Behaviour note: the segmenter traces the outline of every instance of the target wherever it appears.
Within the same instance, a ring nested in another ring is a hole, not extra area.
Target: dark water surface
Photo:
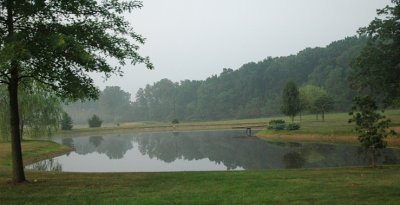
[[[246,137],[244,131],[200,131],[198,132],[175,132],[120,134],[97,136],[90,136],[56,139],[55,141],[72,147],[76,150],[67,154],[27,166],[30,169],[76,172],[141,172],[186,171],[227,170],[246,170],[269,169],[304,168],[330,167],[361,166],[369,164],[369,155],[358,146],[339,144],[297,143],[291,142],[271,142],[252,137]],[[384,149],[378,160],[379,164],[400,164],[400,150]]]

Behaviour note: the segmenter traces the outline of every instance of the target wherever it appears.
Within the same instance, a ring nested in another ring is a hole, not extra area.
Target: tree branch
[[[0,84],[9,84],[9,82],[8,81],[0,80]]]

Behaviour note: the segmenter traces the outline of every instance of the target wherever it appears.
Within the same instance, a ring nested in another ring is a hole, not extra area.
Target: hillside
[[[300,87],[306,85],[314,85],[323,88],[334,100],[334,111],[347,111],[350,107],[350,103],[355,93],[350,89],[347,79],[350,73],[350,62],[360,51],[366,43],[367,38],[349,37],[342,40],[336,41],[323,48],[307,48],[294,55],[283,57],[270,57],[258,62],[250,62],[235,70],[226,67],[219,75],[214,75],[202,81],[185,80],[180,82],[173,82],[167,79],[163,79],[138,91],[135,96],[136,101],[132,103],[126,102],[129,98],[127,93],[119,89],[108,87],[106,92],[102,92],[102,96],[112,90],[116,90],[122,95],[119,99],[114,92],[112,101],[105,97],[100,97],[100,101],[87,103],[76,103],[66,107],[67,112],[71,113],[75,121],[82,121],[88,119],[91,114],[95,113],[105,116],[105,121],[111,122],[128,121],[169,121],[176,119],[187,121],[198,120],[213,120],[235,118],[247,118],[260,117],[280,114],[280,105],[282,89],[288,80],[292,80]],[[122,98],[125,102],[114,102]]]

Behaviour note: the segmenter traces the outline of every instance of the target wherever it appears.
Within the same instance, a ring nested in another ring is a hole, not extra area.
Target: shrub
[[[300,125],[296,123],[292,123],[286,124],[286,122],[284,120],[280,119],[276,120],[272,120],[270,121],[268,126],[267,129],[272,130],[277,130],[275,131],[282,130],[296,130],[300,129]]]
[[[300,129],[300,125],[296,123],[291,123],[286,125],[286,130],[296,130]]]
[[[90,128],[101,127],[103,121],[96,115],[93,115],[92,118],[89,119],[88,122]]]
[[[174,121],[173,119],[171,123],[174,124],[179,124],[179,120],[178,119],[174,119]]]
[[[267,129],[272,130],[284,130],[285,128],[285,121],[280,119],[278,120],[272,120],[270,121],[268,126]]]
[[[61,127],[61,129],[64,130],[71,130],[73,126],[73,122],[71,118],[68,114],[69,113],[64,112],[62,116],[61,123],[60,121]]]

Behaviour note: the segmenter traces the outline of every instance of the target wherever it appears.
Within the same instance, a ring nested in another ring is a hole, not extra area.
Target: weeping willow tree
[[[29,86],[21,86],[19,93],[20,127],[20,135],[22,139],[27,138],[38,138],[49,137],[58,129],[61,115],[63,110],[59,99],[51,92],[42,89],[40,85],[29,82]],[[5,86],[0,86],[0,107],[2,108],[0,114],[0,133],[2,141],[9,141],[10,139],[9,110],[7,105],[9,101],[6,91]]]

